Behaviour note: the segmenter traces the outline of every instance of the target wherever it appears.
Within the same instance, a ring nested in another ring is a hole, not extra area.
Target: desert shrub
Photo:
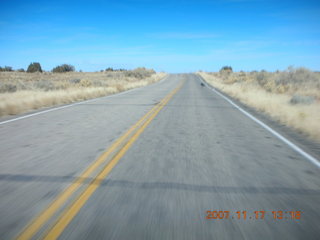
[[[112,78],[117,79],[115,78],[119,77],[119,74],[116,75],[112,72],[107,72],[105,76],[108,78]]]
[[[32,62],[34,63],[30,63],[30,65],[28,67],[27,72],[30,73],[38,72],[42,72],[42,69],[40,63],[36,62]]]
[[[268,75],[266,71],[262,71],[256,74],[256,79],[258,83],[262,86],[265,86],[268,82]]]
[[[22,68],[18,69],[15,71],[20,72],[24,72],[26,71]]]
[[[71,65],[67,64],[63,64],[61,65],[60,65],[52,69],[52,72],[57,73],[69,72],[73,72],[75,71],[75,67]]]
[[[108,69],[107,67],[105,71],[114,71],[114,69],[110,67],[108,67]]]
[[[75,78],[77,79],[72,79],[68,81],[73,84],[77,84],[80,83],[81,79]]]
[[[116,84],[116,86],[115,86],[118,92],[121,92],[126,90],[124,86],[120,84]]]
[[[138,67],[140,68],[137,68],[133,70],[128,71],[124,71],[124,73],[126,77],[131,77],[140,79],[149,77],[154,74],[157,73],[152,69],[147,69],[143,67]]]
[[[291,78],[294,83],[312,82],[316,82],[320,80],[319,79],[315,73],[306,68],[300,67],[301,68],[294,69],[291,75]]]
[[[9,92],[16,92],[17,90],[17,86],[9,83],[10,84],[5,83],[7,84],[0,85],[0,93]]]
[[[107,82],[102,80],[96,79],[92,79],[91,81],[91,85],[97,87],[104,87],[108,86]]]
[[[92,84],[90,80],[86,79],[81,79],[80,83],[79,83],[81,87],[90,87]]]
[[[247,79],[247,75],[244,71],[240,71],[238,74],[238,81],[246,81]]]
[[[281,72],[275,74],[275,84],[278,86],[284,86],[291,91],[297,91],[305,89],[319,89],[320,91],[320,75],[307,69],[302,67],[298,68],[289,67],[286,71]]]
[[[315,99],[315,97],[311,96],[305,96],[295,95],[291,98],[290,103],[290,104],[294,104],[292,105],[299,104],[303,104],[308,105],[314,103]]]
[[[34,87],[40,89],[44,90],[45,91],[55,90],[56,89],[55,86],[52,81],[48,80],[41,80],[36,82],[35,81]]]
[[[73,85],[69,83],[71,82],[65,81],[56,81],[54,85],[55,89],[59,90],[66,89],[70,88],[70,87]]]

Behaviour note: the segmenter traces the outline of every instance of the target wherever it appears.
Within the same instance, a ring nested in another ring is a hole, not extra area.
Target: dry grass
[[[286,71],[272,73],[263,71],[247,73],[243,72],[235,73],[210,73],[198,72],[208,83],[231,96],[252,107],[269,115],[280,122],[308,135],[312,139],[320,143],[320,74],[308,70],[304,68],[294,69],[290,68]]]
[[[154,71],[146,69],[137,69],[132,71],[84,73],[80,72],[56,73],[34,73],[12,72],[0,72],[0,116],[11,115],[45,107],[69,103],[104,96],[131,89],[144,86],[156,82],[165,77],[166,73],[155,73]]]

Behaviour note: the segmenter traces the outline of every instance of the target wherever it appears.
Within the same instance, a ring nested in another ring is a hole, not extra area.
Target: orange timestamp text
[[[208,210],[210,211],[206,211],[206,219],[210,220],[211,219],[215,220],[220,219],[218,220],[225,219],[241,219],[246,220],[250,219],[257,220],[265,219],[266,216],[270,216],[271,218],[275,220],[290,219],[294,220],[297,219],[301,219],[301,216],[302,212],[300,211],[281,211],[283,210],[271,211],[260,210],[254,211],[230,211]]]

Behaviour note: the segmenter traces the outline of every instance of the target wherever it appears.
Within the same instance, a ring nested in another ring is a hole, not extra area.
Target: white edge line
[[[219,92],[213,87],[209,86],[206,82],[201,80],[202,77],[199,79],[209,88],[214,92],[223,98],[240,111],[245,115],[257,123],[275,136],[301,155],[303,156],[318,167],[320,168],[320,162],[314,157],[307,153],[296,145],[284,137],[280,134],[264,123],[256,118],[252,115],[240,107],[227,97]]]
[[[15,118],[7,120],[0,122],[0,126],[1,125],[12,122],[28,118],[46,113],[67,108],[89,102],[94,101],[96,101],[102,98],[109,98],[117,96],[131,92],[142,88],[147,86],[141,86],[143,87],[135,88],[131,89],[126,91],[110,95],[97,98],[91,99],[70,104],[58,107],[54,107],[47,110],[45,110],[38,112]],[[160,83],[166,80],[169,75],[169,74],[161,80],[155,83],[156,84]],[[151,85],[146,85],[149,86]]]

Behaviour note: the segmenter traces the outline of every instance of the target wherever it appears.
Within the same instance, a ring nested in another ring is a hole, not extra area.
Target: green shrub
[[[67,64],[63,64],[61,65],[60,65],[52,69],[52,72],[57,73],[69,72],[73,72],[75,71],[75,67],[71,65]]]
[[[220,69],[220,73],[224,72],[228,73],[232,73],[233,71],[231,66],[225,66]]]
[[[3,67],[0,67],[0,72],[9,72],[13,71],[12,67],[8,66],[4,66],[6,67],[1,68]]]
[[[40,63],[36,62],[32,62],[34,63],[30,63],[30,65],[28,67],[27,72],[30,73],[38,72],[42,72],[42,69]]]

